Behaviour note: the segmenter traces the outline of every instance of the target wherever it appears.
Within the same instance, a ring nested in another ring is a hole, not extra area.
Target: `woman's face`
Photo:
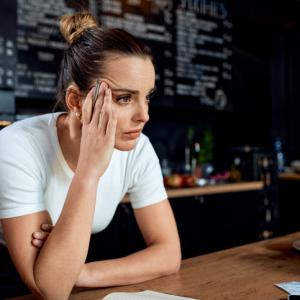
[[[119,150],[126,151],[133,149],[142,131],[144,126],[149,119],[148,110],[148,106],[151,95],[154,91],[155,79],[155,73],[153,65],[150,59],[136,56],[120,56],[114,59],[110,59],[106,64],[105,71],[105,76],[100,79],[107,83],[112,92],[113,106],[117,114],[117,124],[115,148]]]

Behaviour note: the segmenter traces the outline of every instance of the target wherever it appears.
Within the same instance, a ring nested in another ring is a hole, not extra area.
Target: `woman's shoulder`
[[[37,138],[49,134],[52,129],[52,123],[55,122],[56,114],[44,114],[30,117],[25,119],[19,120],[4,128],[0,132],[0,139],[5,139],[8,141],[12,141],[15,139],[21,139],[26,140],[29,136]]]
[[[8,133],[13,133],[27,129],[31,127],[33,128],[37,125],[47,123],[53,114],[44,114],[40,115],[36,115],[17,120],[10,125],[4,128],[0,131],[0,135],[2,135]]]
[[[48,147],[49,145],[52,128],[51,122],[55,122],[51,119],[56,116],[52,114],[45,114],[41,115],[32,117],[17,121],[1,130],[0,133],[0,141],[1,147],[0,151],[3,155],[5,153],[14,155],[16,151],[20,151],[21,153],[30,152],[31,154],[39,152],[41,147],[42,146]]]

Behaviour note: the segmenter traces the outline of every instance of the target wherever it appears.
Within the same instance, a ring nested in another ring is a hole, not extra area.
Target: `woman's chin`
[[[115,145],[115,149],[119,150],[120,151],[129,151],[135,148],[137,140],[138,139],[133,139],[135,140],[125,141],[120,141],[116,140]]]

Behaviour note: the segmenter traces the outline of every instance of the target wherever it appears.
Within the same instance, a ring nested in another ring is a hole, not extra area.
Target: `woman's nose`
[[[145,123],[149,120],[148,108],[148,104],[146,103],[139,103],[137,106],[137,108],[135,114],[135,121],[137,121]]]

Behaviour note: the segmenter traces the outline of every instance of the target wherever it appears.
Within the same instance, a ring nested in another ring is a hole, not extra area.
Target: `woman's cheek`
[[[130,111],[125,109],[121,109],[119,108],[115,110],[117,121],[117,128],[124,129],[126,129],[126,124],[130,119]]]

